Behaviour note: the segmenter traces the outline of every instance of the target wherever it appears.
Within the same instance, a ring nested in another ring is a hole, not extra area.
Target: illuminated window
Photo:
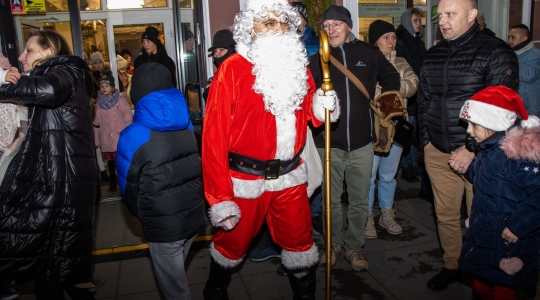
[[[140,8],[154,8],[167,7],[167,0],[107,0],[107,9],[119,9]]]

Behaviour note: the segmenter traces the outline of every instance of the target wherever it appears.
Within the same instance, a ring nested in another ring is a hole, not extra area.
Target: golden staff
[[[324,172],[325,176],[324,180],[325,188],[326,237],[326,299],[331,300],[331,253],[332,249],[331,228],[331,184],[330,170],[331,164],[330,157],[331,145],[330,141],[331,133],[331,111],[325,108],[325,168]],[[330,46],[327,32],[323,30],[319,31],[320,43],[320,47],[319,51],[323,75],[323,80],[321,88],[325,93],[334,89],[333,88],[330,77],[329,61],[330,59]]]

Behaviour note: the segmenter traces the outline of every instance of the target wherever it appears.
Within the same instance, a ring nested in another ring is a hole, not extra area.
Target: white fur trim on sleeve
[[[237,204],[232,201],[224,201],[213,205],[209,210],[209,217],[211,222],[213,226],[218,226],[217,224],[226,218],[232,216],[237,216],[238,219],[240,219],[241,213],[239,208]]]
[[[325,122],[325,109],[322,104],[321,97],[322,95],[324,98],[324,93],[321,89],[317,89],[313,98],[313,111],[315,118],[322,122]],[[339,99],[335,93],[334,91],[335,101],[336,99],[335,108],[331,113],[331,122],[336,122],[339,118],[341,110],[340,107],[339,103]]]
[[[10,70],[6,70],[0,69],[0,84],[5,84],[9,83],[5,81],[5,76],[8,74],[6,73]]]
[[[282,262],[287,269],[299,269],[309,267],[317,263],[319,259],[318,248],[314,243],[309,250],[301,252],[296,252],[290,251],[283,249],[281,255]]]

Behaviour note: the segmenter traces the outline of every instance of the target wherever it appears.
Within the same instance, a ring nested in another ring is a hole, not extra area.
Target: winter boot
[[[374,222],[373,216],[373,212],[369,212],[366,228],[365,234],[365,238],[370,239],[376,239],[377,237],[377,233]]]
[[[290,284],[293,291],[293,300],[315,300],[316,280],[316,271],[317,265],[315,265],[310,267],[298,269],[288,269],[287,273]]]
[[[379,220],[379,225],[385,228],[388,232],[388,233],[396,235],[402,233],[402,228],[395,220],[394,210],[392,209],[381,209],[381,214]]]
[[[331,256],[331,265],[332,267],[335,266],[337,258],[338,257],[342,254],[342,250],[341,245],[332,243]],[[322,266],[326,265],[326,250],[320,257],[319,264]]]
[[[110,174],[110,185],[108,190],[109,192],[113,192],[117,191],[117,179],[116,172],[115,161],[108,160],[108,166]]]
[[[203,290],[203,296],[204,300],[229,300],[227,290],[229,285],[231,281],[232,274],[232,270],[219,265],[212,257],[210,267],[209,277]]]
[[[106,170],[100,172],[101,174],[101,181],[103,182],[107,182],[111,179],[110,178],[107,174]]]

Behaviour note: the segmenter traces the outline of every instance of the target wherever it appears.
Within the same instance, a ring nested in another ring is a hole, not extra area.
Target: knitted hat
[[[222,29],[224,30],[220,30],[214,35],[212,47],[208,48],[208,52],[212,52],[214,49],[219,48],[228,48],[234,46],[236,43],[233,38],[233,35],[231,31],[227,29]]]
[[[395,29],[393,25],[385,21],[381,20],[377,20],[370,24],[368,35],[370,45],[374,45],[380,37],[387,33],[391,32],[395,32]]]
[[[117,68],[122,68],[122,69],[127,67],[128,63],[127,62],[122,56],[118,55],[116,56]]]
[[[353,28],[351,17],[349,10],[342,6],[335,5],[331,5],[326,11],[323,15],[322,20],[323,22],[327,20],[338,20],[343,21],[347,24],[349,28]]]
[[[111,87],[115,88],[115,79],[113,76],[112,72],[109,70],[105,70],[103,73],[103,74],[99,81],[101,83],[99,84],[105,83],[109,84]]]
[[[131,99],[134,104],[147,95],[152,92],[162,90],[173,88],[171,81],[171,73],[164,65],[154,62],[150,62],[142,65],[136,69],[132,77],[132,86],[130,94]]]
[[[297,10],[304,19],[307,24],[308,22],[308,13],[307,8],[302,2],[298,2],[298,1],[296,2],[292,2],[290,3],[292,7],[297,9]]]
[[[506,130],[512,126],[515,122],[518,114],[523,119],[521,126],[527,128],[540,126],[540,119],[535,116],[529,116],[523,103],[521,98],[516,92],[505,86],[492,86],[484,89],[479,92],[466,101],[460,111],[460,118],[497,132]]]
[[[92,52],[90,59],[93,65],[96,62],[101,61],[99,62],[104,62],[104,56],[99,52],[94,52],[93,54]]]
[[[183,40],[184,42],[188,40],[189,39],[194,37],[194,33],[192,31],[185,27],[182,28],[183,34]]]
[[[157,46],[161,46],[161,42],[158,38],[159,34],[159,31],[154,27],[150,26],[146,28],[144,33],[142,35],[141,40],[147,39],[148,40],[152,42]]]

